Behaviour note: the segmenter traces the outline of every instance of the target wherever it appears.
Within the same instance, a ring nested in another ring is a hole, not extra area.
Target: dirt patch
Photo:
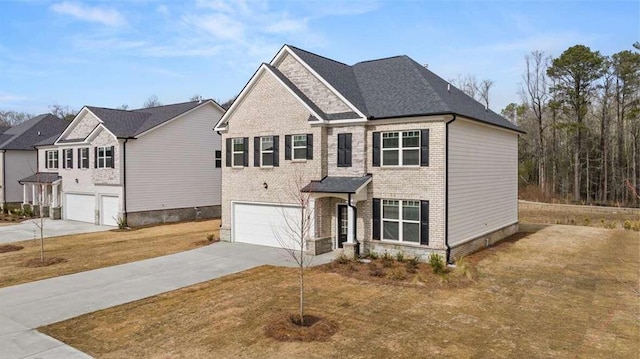
[[[613,208],[609,209],[590,206],[569,206],[557,205],[546,203],[534,203],[520,202],[518,211],[520,224],[558,224],[595,227],[610,229],[622,229],[634,231],[640,231],[640,215]]]
[[[28,268],[35,268],[46,267],[61,263],[67,262],[67,260],[63,258],[53,257],[51,258],[45,258],[44,260],[38,259],[40,258],[35,258],[27,260],[22,263],[22,266]]]
[[[21,246],[8,244],[6,245],[0,245],[0,253],[5,253],[17,251],[21,250],[25,247]]]
[[[304,322],[301,323],[299,315],[287,314],[278,314],[270,323],[265,326],[264,331],[265,335],[279,341],[298,341],[303,342],[322,341],[326,341],[335,334],[338,328],[336,323],[318,316],[312,315],[304,315]]]

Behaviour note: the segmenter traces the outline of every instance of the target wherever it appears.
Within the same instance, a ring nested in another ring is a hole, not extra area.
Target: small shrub
[[[433,273],[438,274],[443,274],[445,271],[445,267],[446,269],[445,263],[442,257],[436,253],[432,253],[429,257],[429,262],[433,271]]]
[[[632,230],[635,231],[640,231],[640,221],[636,221],[632,226]]]
[[[394,260],[393,256],[389,253],[385,251],[381,258],[383,266],[384,267],[392,267],[393,265]]]
[[[573,218],[571,218],[568,220],[568,224],[572,225],[576,225],[576,221],[575,218],[571,217]]]
[[[611,229],[616,229],[617,225],[616,221],[611,221],[606,224],[606,228]]]
[[[417,272],[418,264],[419,262],[418,257],[410,257],[405,263],[405,268],[408,273],[415,273]]]
[[[213,242],[214,242],[216,238],[215,238],[214,234],[207,234],[206,239],[208,240],[206,241]]]
[[[31,208],[30,207],[26,207],[22,212],[21,214],[27,217],[33,217],[33,212]]]
[[[123,217],[119,217],[115,218],[119,229],[123,230],[127,228],[127,223],[125,218]]]
[[[456,267],[454,273],[459,276],[463,276],[469,279],[472,279],[473,275],[469,264],[465,257],[463,256],[456,261]]]
[[[373,262],[369,264],[369,275],[373,277],[379,277],[377,278],[384,277],[385,273],[383,269],[378,267],[375,263],[373,263]]]
[[[632,225],[631,221],[627,220],[626,219],[623,225],[624,229],[626,230],[630,230],[632,229]]]
[[[376,252],[372,252],[370,251],[368,255],[369,259],[374,260],[378,259],[379,257],[377,253]]]
[[[344,252],[340,252],[336,257],[335,256],[334,263],[341,265],[345,265],[351,262],[351,260]]]
[[[405,280],[407,277],[405,270],[401,267],[396,267],[389,273],[388,277],[393,280],[402,281],[400,280]]]
[[[589,226],[591,223],[591,221],[589,217],[585,217],[583,221],[584,226]]]
[[[405,261],[405,256],[404,252],[400,251],[396,253],[396,260],[401,263]]]

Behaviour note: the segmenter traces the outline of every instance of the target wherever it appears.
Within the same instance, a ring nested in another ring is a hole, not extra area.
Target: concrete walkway
[[[51,237],[83,233],[105,231],[117,228],[109,226],[100,226],[88,223],[63,220],[57,220],[45,219],[44,226],[44,237]],[[32,239],[36,238],[40,239],[39,227],[34,223],[40,224],[40,219],[30,219],[16,224],[4,226],[0,226],[0,244],[2,244]]]
[[[31,358],[53,359],[72,358],[88,358],[89,356],[61,342],[38,332],[35,328],[99,310],[137,300],[266,264],[285,266],[295,266],[288,254],[282,249],[236,243],[222,242],[188,251],[161,257],[69,275],[0,289],[0,359]],[[333,252],[313,258],[314,265],[330,262],[334,257]]]

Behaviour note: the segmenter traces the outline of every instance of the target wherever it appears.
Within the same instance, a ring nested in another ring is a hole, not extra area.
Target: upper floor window
[[[222,158],[221,150],[216,150],[215,153],[215,168],[221,168]]]
[[[89,148],[79,148],[78,151],[78,168],[80,168],[84,169],[89,168]]]
[[[244,142],[242,138],[234,138],[233,141],[233,165],[234,167],[241,166],[239,167],[244,166],[244,153],[245,149]]]
[[[300,134],[296,135],[285,135],[285,160],[309,160],[313,159],[313,134]]]
[[[59,165],[58,162],[59,161],[58,156],[58,151],[56,150],[53,150],[49,151],[45,151],[45,155],[46,159],[45,164],[45,168],[50,169],[57,169]]]
[[[73,168],[73,149],[63,149],[63,168],[65,168],[69,169]]]
[[[96,168],[114,168],[114,146],[108,147],[96,147]]]
[[[373,155],[372,162],[373,166],[429,166],[429,129],[421,130],[396,131],[390,132],[373,132]]]
[[[342,133],[338,134],[337,141],[337,167],[352,167],[352,133]]]
[[[226,150],[226,167],[243,167],[248,166],[248,146],[249,138],[245,137],[246,138],[227,138],[225,146]]]

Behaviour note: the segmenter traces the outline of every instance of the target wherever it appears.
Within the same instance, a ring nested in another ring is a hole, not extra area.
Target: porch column
[[[52,187],[52,207],[58,207],[58,184],[53,184]]]
[[[348,224],[347,243],[351,244],[355,242],[355,229],[356,223],[355,212],[352,206],[352,203],[349,202],[347,207],[348,209]]]
[[[308,206],[307,211],[309,218],[309,232],[308,234],[311,239],[315,239],[316,237],[316,229],[315,231],[316,223],[315,202],[315,198],[309,198]]]
[[[42,184],[40,185],[41,195],[41,202],[43,206],[47,206],[49,203],[47,193],[47,189],[46,184]]]
[[[32,203],[33,205],[37,205],[39,204],[37,191],[36,188],[36,184],[32,184]]]
[[[27,184],[22,183],[23,191],[23,204],[28,204],[28,199]]]

